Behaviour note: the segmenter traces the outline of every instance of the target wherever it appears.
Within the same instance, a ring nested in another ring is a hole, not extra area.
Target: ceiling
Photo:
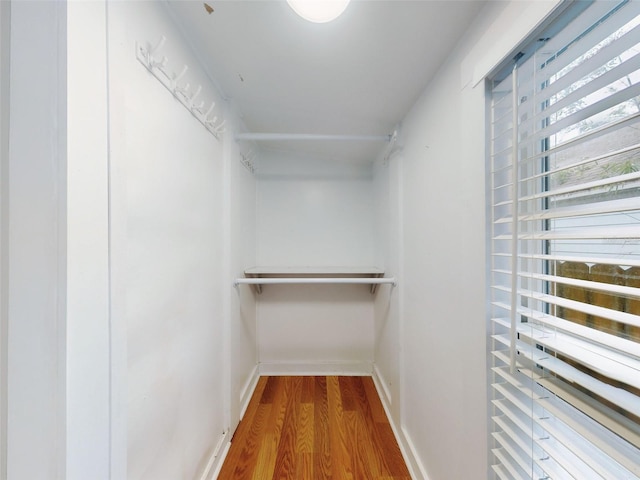
[[[205,67],[224,95],[237,107],[249,132],[294,134],[388,135],[409,110],[484,3],[480,0],[352,0],[343,15],[329,23],[315,24],[300,18],[284,0],[219,0],[193,1],[177,0],[168,2],[169,9],[201,57]],[[359,141],[340,142],[326,141],[270,142],[263,147],[300,151],[352,161],[371,161],[385,144]]]

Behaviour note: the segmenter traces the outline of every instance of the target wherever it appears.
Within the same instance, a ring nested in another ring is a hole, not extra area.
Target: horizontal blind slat
[[[640,30],[640,26],[635,26],[624,35],[598,50],[595,54],[573,68],[570,74],[561,77],[549,85],[548,82],[549,78],[546,76],[538,83],[540,91],[538,97],[544,102],[560,91],[568,87],[573,83],[587,76],[597,69],[613,59],[620,54],[625,52],[638,43],[638,37]]]
[[[521,338],[528,338],[541,345],[573,360],[608,378],[622,382],[635,388],[640,388],[640,361],[629,359],[621,359],[619,354],[615,352],[608,352],[604,349],[559,332],[555,334],[546,335],[544,330],[535,330],[520,323],[518,330]]]
[[[595,431],[586,427],[587,423],[583,421],[577,421],[564,410],[559,407],[558,403],[553,401],[553,398],[542,398],[537,401],[547,410],[579,434],[586,440],[587,448],[575,449],[577,454],[595,471],[605,479],[614,478],[626,478],[632,473],[636,475],[640,474],[640,467],[634,456],[634,449],[627,449],[624,453],[619,442],[615,442],[613,437],[603,435],[603,430]],[[598,455],[602,452],[614,461],[603,465]],[[566,445],[570,448],[578,444],[574,441],[567,440]]]
[[[632,287],[610,283],[605,283],[560,276],[554,275],[520,272],[520,276],[529,278],[579,287],[586,289],[595,290],[607,293],[622,295],[628,297],[640,298],[640,288]]]
[[[640,426],[630,421],[628,417],[608,408],[603,409],[594,398],[556,377],[542,377],[537,380],[544,388],[564,402],[557,405],[558,409],[563,407],[565,416],[571,416],[575,420],[566,420],[569,426],[577,430],[585,430],[584,434],[585,438],[594,438],[599,439],[610,446],[612,450],[618,453],[619,458],[612,453],[606,453],[634,473],[640,473],[640,463],[633,467],[632,462],[621,460],[625,458],[633,460],[636,456],[637,450],[640,446]],[[588,421],[577,417],[582,416],[588,417]]]
[[[640,211],[640,196],[633,198],[627,198],[574,205],[565,207],[549,208],[545,210],[539,210],[533,213],[520,214],[517,219],[522,222],[527,222],[552,219],[556,219],[608,214],[613,213]],[[501,223],[502,219],[498,219],[497,223]]]
[[[536,78],[541,83],[547,82],[552,75],[562,70],[608,37],[612,33],[622,27],[632,18],[638,14],[637,6],[625,5],[623,14],[610,14],[620,6],[615,5],[623,2],[595,2],[578,17],[550,39],[542,48],[548,52],[547,60],[539,62],[541,70],[549,70],[548,74],[538,74]],[[597,28],[588,30],[591,26],[599,22],[606,17],[606,28]],[[567,47],[571,48],[570,52]]]
[[[526,163],[548,157],[564,151],[570,148],[574,148],[578,145],[593,141],[603,136],[612,134],[624,128],[636,125],[640,120],[640,111],[629,115],[623,118],[613,119],[610,123],[602,125],[565,140],[560,141],[546,149],[541,151],[536,149],[532,149],[523,156],[521,162]]]
[[[552,356],[541,351],[534,347],[523,342],[518,342],[518,350],[519,354],[524,356],[532,362],[543,367],[569,381],[575,383],[609,401],[636,416],[640,416],[640,403],[637,396],[623,390],[618,389],[599,380]],[[521,401],[520,405],[525,405]]]
[[[525,480],[529,480],[529,477],[521,471],[521,467],[516,458],[512,455],[513,449],[508,451],[503,449],[493,449],[492,451],[501,462],[501,466],[505,469],[508,474],[506,478],[519,480],[520,479]],[[507,457],[504,452],[508,452],[509,456]]]
[[[535,114],[536,115],[526,121],[533,125],[548,117],[553,116],[567,107],[582,100],[595,92],[620,80],[635,72],[638,68],[640,58],[637,54],[605,72],[584,85],[576,89],[551,105]],[[553,98],[553,91],[545,89],[541,93],[543,94],[536,97],[537,104],[544,104]],[[579,80],[579,78],[572,78],[571,81]]]
[[[640,316],[629,313],[622,312],[591,304],[552,295],[530,291],[525,289],[520,289],[519,294],[527,298],[549,304],[567,308],[618,322],[633,326],[640,327]]]
[[[620,104],[640,95],[640,82],[603,98],[545,127],[530,133],[527,137],[527,142],[533,144],[541,141],[545,138],[550,137],[566,129]]]
[[[640,343],[609,333],[598,330],[588,326],[560,318],[541,311],[522,308],[518,310],[518,314],[526,318],[531,322],[538,324],[553,330],[559,330],[576,338],[584,340],[607,348],[613,351],[625,354],[640,359]],[[492,319],[492,321],[505,328],[505,319],[498,317]]]

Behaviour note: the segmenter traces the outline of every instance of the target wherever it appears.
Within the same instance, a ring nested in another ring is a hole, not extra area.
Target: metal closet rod
[[[236,286],[240,284],[251,284],[255,285],[274,284],[390,284],[395,287],[396,285],[396,281],[395,277],[377,278],[346,278],[342,277],[334,278],[325,278],[321,277],[315,278],[306,278],[288,277],[286,278],[237,278],[234,283]]]
[[[236,141],[248,140],[249,141],[272,141],[295,140],[325,140],[348,141],[361,141],[384,142],[390,142],[394,135],[350,135],[328,134],[300,134],[296,133],[292,134],[288,133],[240,133],[235,135]]]

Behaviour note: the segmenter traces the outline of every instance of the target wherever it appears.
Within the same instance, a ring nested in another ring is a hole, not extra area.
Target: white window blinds
[[[640,479],[640,1],[597,1],[566,12],[544,31],[537,42],[515,57],[513,70],[492,82],[490,199],[491,203],[491,312],[492,468],[496,479]]]

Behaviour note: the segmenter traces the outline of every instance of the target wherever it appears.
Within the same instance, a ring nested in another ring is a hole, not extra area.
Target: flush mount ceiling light
[[[298,15],[307,20],[316,23],[324,23],[332,21],[342,14],[346,8],[350,0],[286,0],[289,5]]]

